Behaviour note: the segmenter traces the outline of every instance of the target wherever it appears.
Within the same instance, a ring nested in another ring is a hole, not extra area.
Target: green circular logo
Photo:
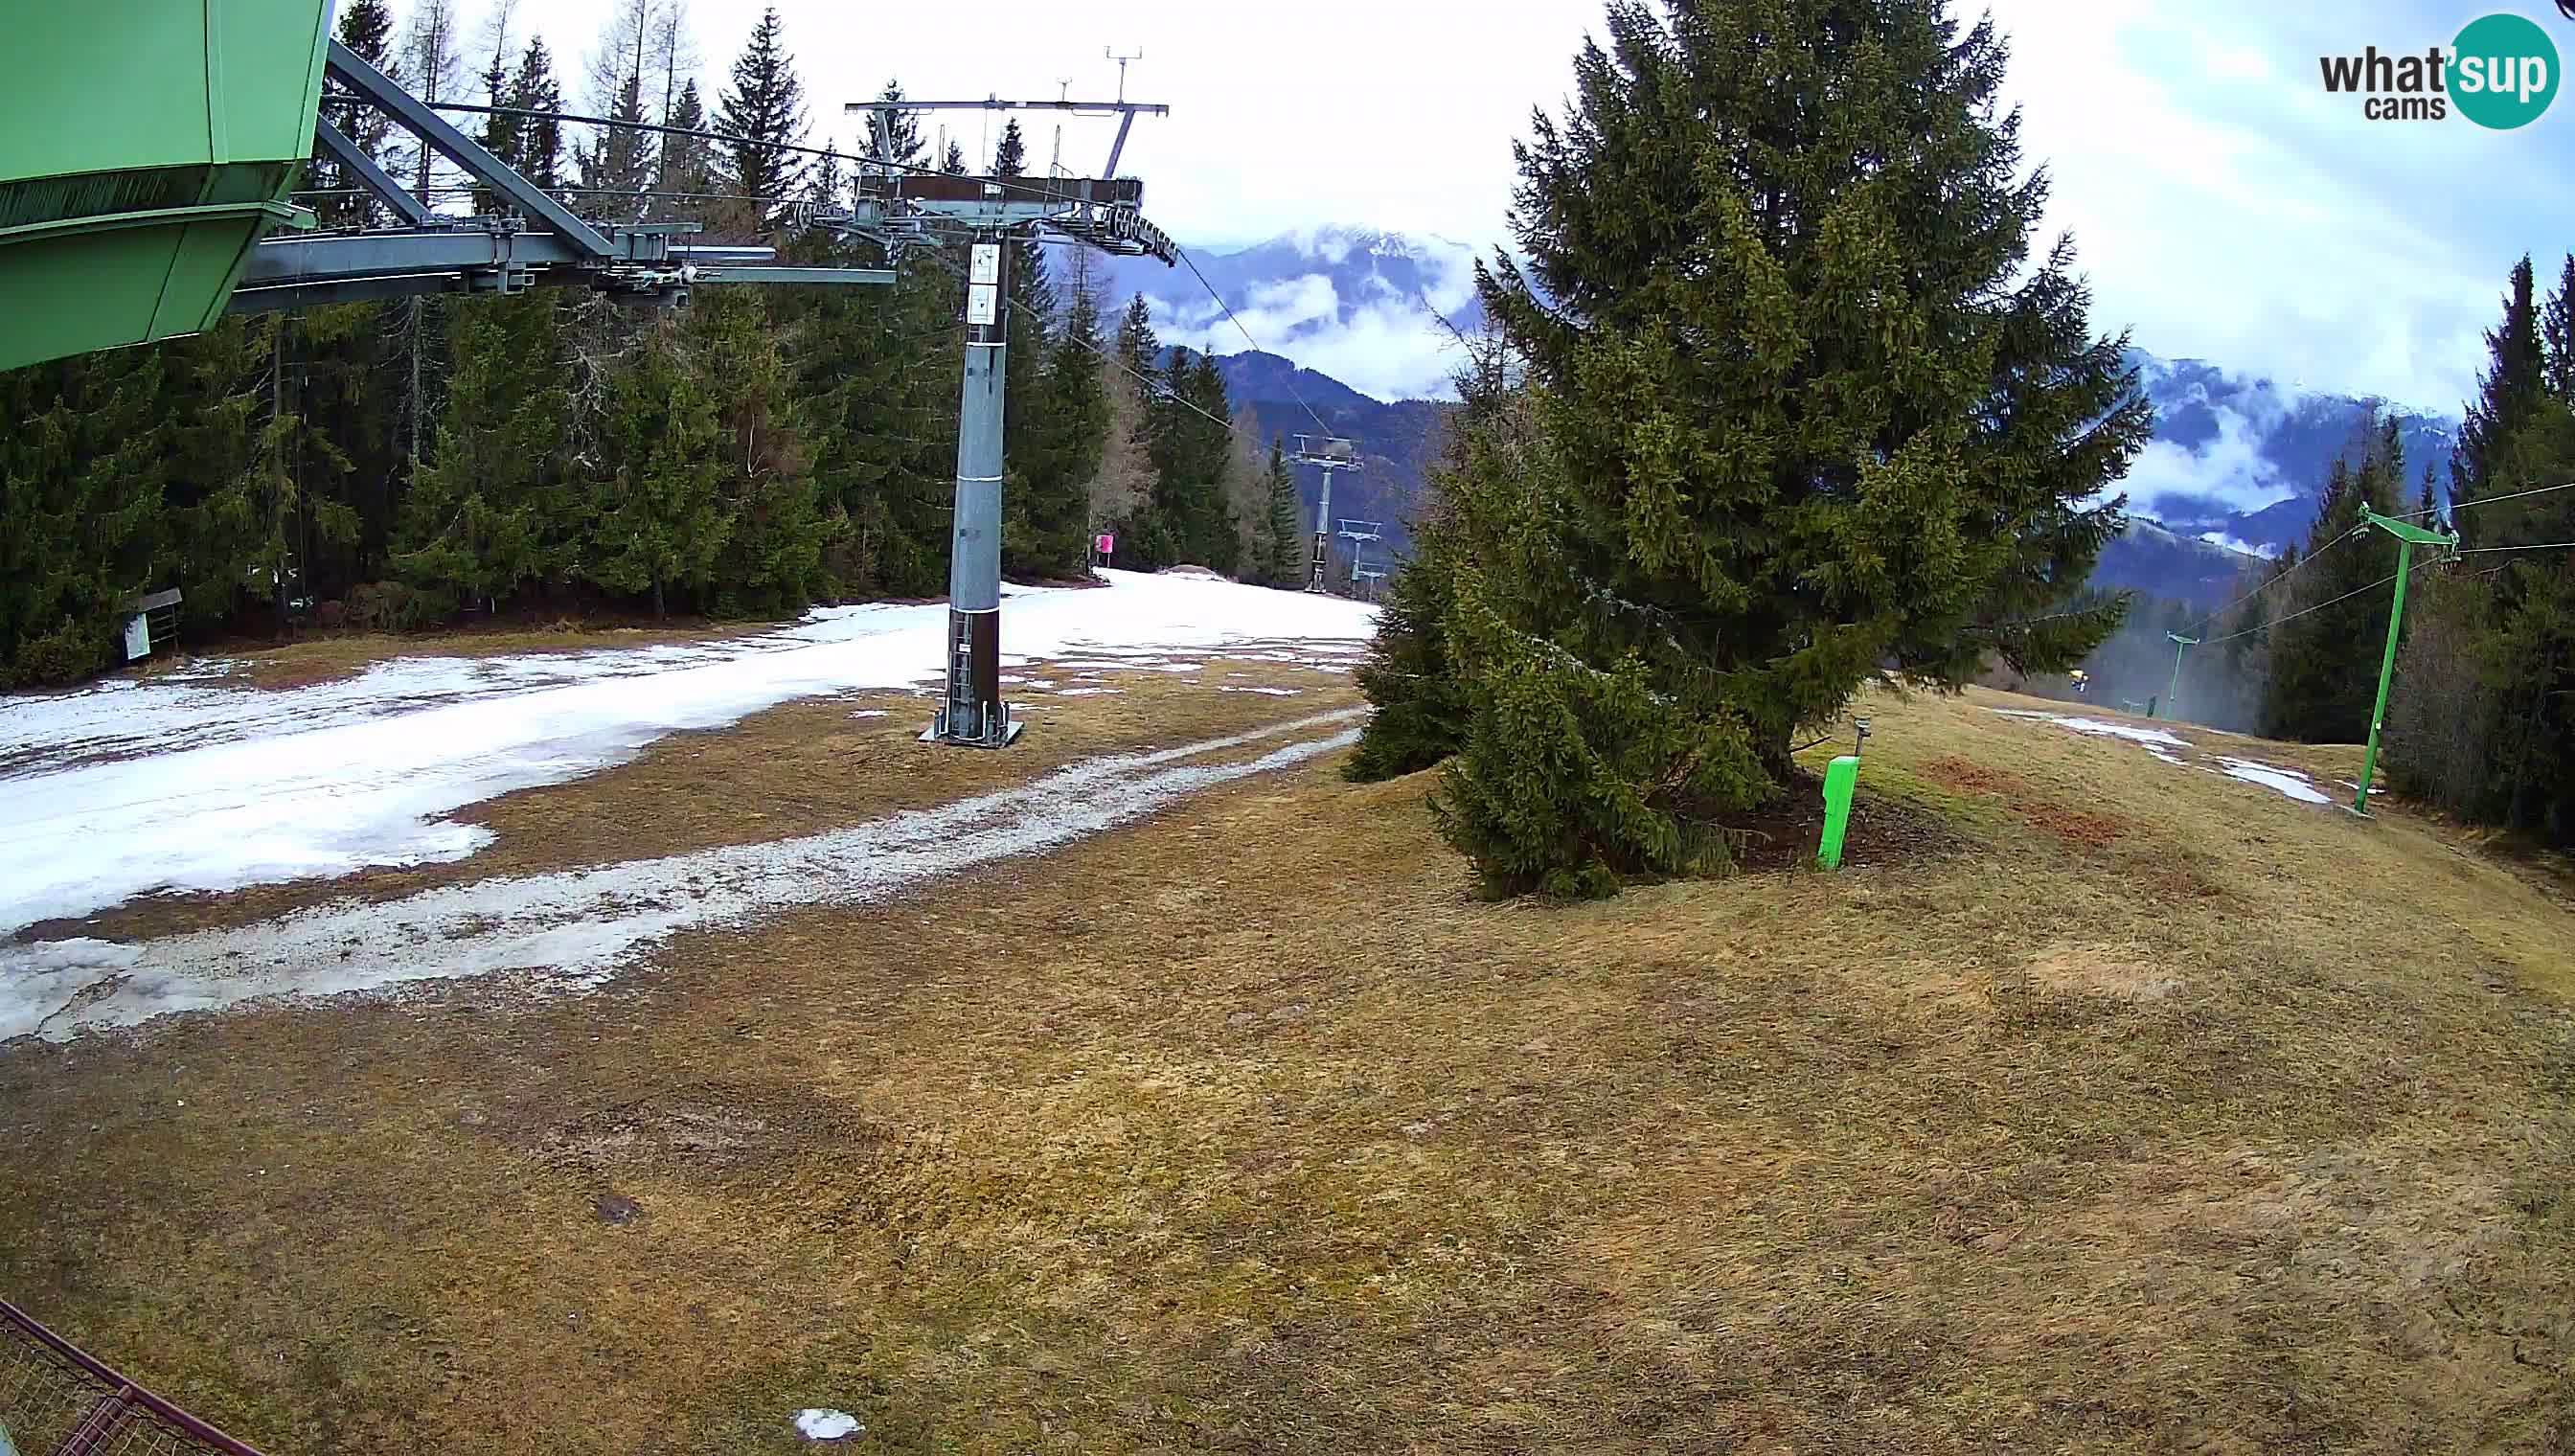
[[[2559,86],[2559,56],[2553,41],[2538,24],[2518,14],[2496,13],[2471,21],[2456,38],[2449,90],[2459,111],[2476,125],[2505,131],[2529,124],[2547,110]]]

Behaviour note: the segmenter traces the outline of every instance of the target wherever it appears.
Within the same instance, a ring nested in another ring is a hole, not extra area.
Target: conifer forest
[[[819,602],[937,596],[947,583],[960,346],[955,260],[914,255],[893,287],[702,289],[681,309],[638,309],[587,291],[536,289],[506,297],[433,296],[229,319],[201,336],[0,373],[0,687],[74,683],[111,665],[118,605],[143,592],[180,588],[184,633],[197,642],[332,627],[404,630],[582,609],[649,617],[778,618]],[[470,26],[453,0],[422,0],[399,26],[384,0],[351,0],[339,10],[338,39],[431,101],[463,97],[522,112],[597,114],[674,133],[495,114],[473,119],[490,151],[592,218],[698,225],[700,239],[769,241],[798,263],[879,266],[872,245],[757,232],[788,203],[832,207],[870,164],[966,170],[963,155],[937,156],[908,116],[886,158],[807,148],[811,109],[788,34],[773,10],[750,32],[715,95],[690,80],[678,7],[626,2],[581,75],[500,9]],[[1272,451],[1240,430],[1211,360],[1159,344],[1140,300],[1113,299],[1087,252],[1019,243],[1010,292],[1007,571],[1025,581],[1084,574],[1095,533],[1116,533],[1119,566],[1192,564],[1255,581],[1302,579],[1302,550]],[[378,118],[357,137],[398,178],[435,197],[445,164]],[[379,207],[319,154],[306,179],[326,226],[359,226]],[[1031,165],[1016,121],[991,158],[1002,176]]]

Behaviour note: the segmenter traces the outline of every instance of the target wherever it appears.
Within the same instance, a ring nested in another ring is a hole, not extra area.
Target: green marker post
[[[2400,541],[2399,569],[2384,648],[2375,705],[2373,709],[2363,765],[2351,811],[2360,816],[2368,816],[2367,802],[2374,779],[2375,765],[2411,572],[2411,552],[2417,544],[2455,550],[2458,540],[2457,535],[2425,530],[2400,520],[2384,517],[2364,506],[2361,513],[2363,525],[2384,529]]]
[[[1823,788],[1826,810],[1826,816],[1819,841],[1818,864],[1825,869],[1837,869],[1842,857],[1844,839],[1860,760],[1857,755],[1843,755],[1833,758],[1828,766]]]

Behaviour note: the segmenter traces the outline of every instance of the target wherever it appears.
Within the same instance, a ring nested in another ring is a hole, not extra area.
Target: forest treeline
[[[2369,734],[2400,552],[2393,534],[2363,524],[2362,509],[2457,533],[2458,555],[2417,547],[2381,739],[2388,786],[2468,821],[2503,826],[2561,845],[2575,843],[2575,255],[2543,298],[2527,257],[2511,272],[2499,324],[2487,333],[2488,360],[2448,461],[2428,461],[2411,477],[2392,421],[2331,466],[2306,543],[2257,573],[2245,600],[2191,630],[2209,641],[2191,652],[2218,692],[2236,692],[2262,734],[2305,741],[2360,742]]]
[[[0,687],[71,681],[109,667],[127,602],[175,586],[190,635],[318,625],[402,629],[533,608],[767,617],[830,600],[940,595],[946,583],[963,337],[959,250],[912,248],[894,286],[699,287],[685,308],[639,308],[587,290],[542,287],[506,297],[435,296],[229,319],[206,335],[0,373]],[[1121,311],[1101,298],[1083,250],[1031,240],[1015,246],[1008,369],[1005,571],[1023,580],[1082,574],[1095,532],[1117,533],[1116,564],[1150,569],[1187,561],[1256,581],[1302,582],[1293,488],[1283,461],[1239,431],[1214,361],[1158,344],[1141,296]],[[889,151],[809,153],[803,88],[777,13],[763,16],[712,99],[701,94],[679,0],[624,0],[580,77],[590,114],[718,134],[707,138],[495,114],[471,128],[494,153],[595,221],[698,224],[704,241],[767,242],[803,265],[885,266],[880,249],[794,221],[846,203],[865,176],[905,167],[968,171],[962,147],[936,155],[918,116],[902,116]],[[398,27],[385,0],[351,0],[338,36],[422,97],[544,112],[579,111],[544,37],[514,28],[514,7],[498,3],[473,36],[453,0],[418,0]],[[390,171],[426,197],[459,198],[472,189],[380,116],[359,110],[339,118]],[[337,164],[316,158],[301,197],[329,228],[389,222]],[[1029,163],[1016,123],[980,165],[1013,176]]]
[[[2370,730],[2399,561],[2397,538],[2363,522],[2362,510],[2457,534],[2459,554],[2416,548],[2381,741],[2388,786],[2471,822],[2505,826],[2560,845],[2575,843],[2575,256],[2566,258],[2555,288],[2542,296],[2527,257],[2512,272],[2475,398],[2448,459],[2408,463],[2395,420],[2377,422],[2329,467],[2306,540],[2249,576],[2238,599],[2215,613],[2173,602],[2134,600],[2119,631],[2084,661],[2099,691],[2122,703],[2170,692],[2174,634],[2198,640],[2182,659],[2180,718],[2272,737],[2313,742],[2363,742]]]
[[[2450,465],[2451,523],[2460,537],[2461,558],[2415,579],[2386,727],[2392,780],[2398,787],[2469,819],[2533,833],[2556,845],[2575,844],[2575,490],[2557,489],[2575,481],[2575,256],[2569,256],[2544,304],[2535,302],[2534,268],[2526,257],[2511,274],[2501,322],[2487,334],[2489,358]]]

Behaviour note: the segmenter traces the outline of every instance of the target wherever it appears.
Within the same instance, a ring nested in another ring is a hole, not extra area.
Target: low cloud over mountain
[[[1373,474],[1345,483],[1351,507],[1397,519],[1437,443],[1438,408],[1458,358],[1450,327],[1469,331],[1481,323],[1471,281],[1477,250],[1454,241],[1327,227],[1274,238],[1251,248],[1191,254],[1243,328],[1239,330],[1190,270],[1125,259],[1107,282],[1121,304],[1131,291],[1145,293],[1163,341],[1221,356],[1237,403],[1252,410],[1265,432],[1310,429],[1293,395],[1300,390],[1334,432],[1351,435],[1371,457]],[[2139,349],[2128,356],[2158,414],[2157,432],[2122,486],[2142,527],[2104,560],[2104,580],[2177,596],[2216,594],[2251,562],[2303,541],[2333,459],[2359,455],[2377,418],[2396,419],[2412,482],[2428,462],[2445,482],[2457,415],[2320,391],[2194,359],[2168,360]]]
[[[1190,251],[1216,299],[1187,265],[1171,269],[1147,260],[1121,260],[1113,266],[1110,284],[1119,303],[1137,291],[1146,295],[1162,342],[1220,355],[1254,347],[1282,354],[1378,399],[1449,398],[1448,376],[1458,363],[1450,326],[1471,330],[1481,317],[1471,286],[1476,249],[1454,241],[1336,227],[1288,233],[1247,249]]]

